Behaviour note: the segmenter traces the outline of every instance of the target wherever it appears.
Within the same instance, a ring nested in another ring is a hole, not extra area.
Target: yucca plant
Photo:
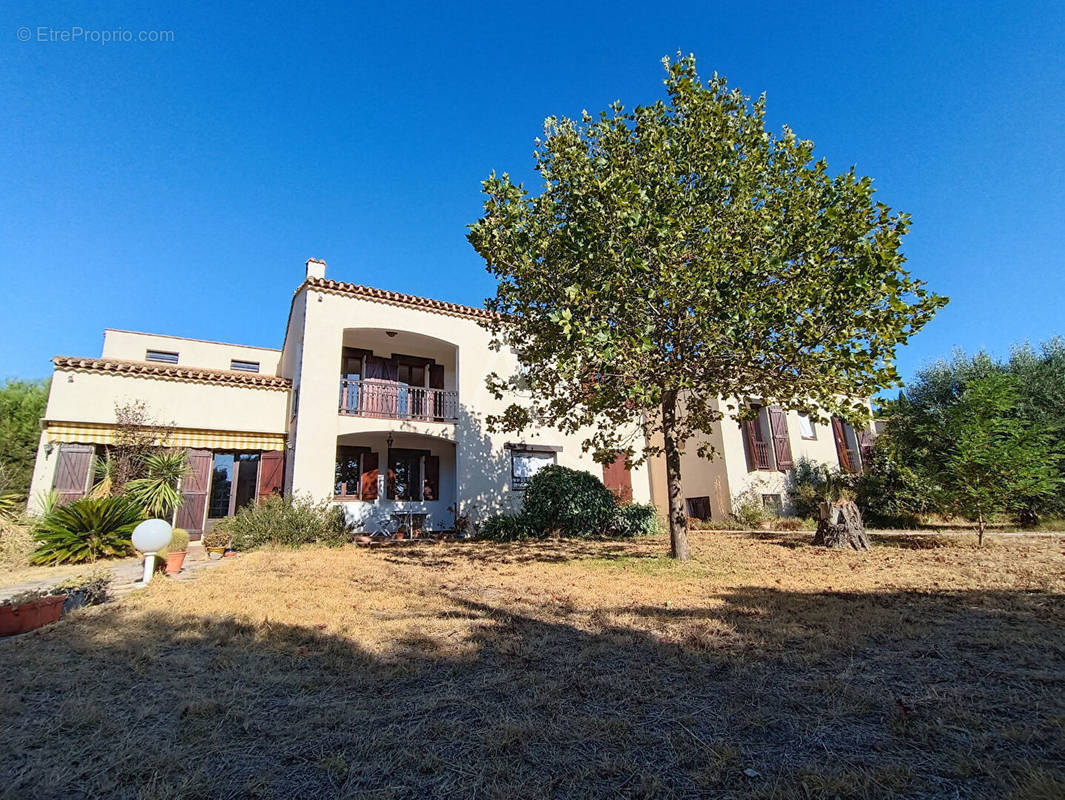
[[[182,498],[178,488],[179,481],[188,474],[189,468],[185,452],[181,450],[173,450],[154,453],[146,457],[143,463],[144,476],[128,481],[124,487],[125,495],[140,506],[147,515],[166,519],[181,505]]]
[[[111,496],[116,472],[116,462],[109,453],[102,458],[97,458],[93,466],[95,482],[89,493],[89,497],[98,498]]]
[[[35,534],[38,546],[31,558],[32,563],[49,565],[92,562],[102,558],[127,556],[135,553],[131,540],[132,530],[145,518],[140,507],[125,497],[108,498],[87,498],[57,507],[42,518],[36,527]]]

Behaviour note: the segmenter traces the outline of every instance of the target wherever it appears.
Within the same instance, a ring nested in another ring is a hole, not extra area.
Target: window
[[[388,499],[412,501],[434,501],[439,499],[439,478],[440,466],[439,457],[425,450],[417,450],[394,448],[389,451],[388,466]]]
[[[686,498],[686,507],[687,515],[692,518],[702,520],[711,520],[711,515],[710,500],[708,496]]]
[[[524,490],[533,476],[546,467],[556,463],[556,452],[551,452],[513,449],[511,453],[512,463],[512,474],[511,485],[513,490]]]
[[[146,360],[150,361],[177,364],[179,360],[179,354],[175,352],[151,350],[146,350]]]
[[[762,494],[762,500],[763,508],[775,516],[781,516],[783,512],[783,506],[781,494]]]
[[[812,419],[806,414],[800,413],[798,416],[800,434],[803,439],[813,440],[817,438],[816,432],[816,428]]]
[[[238,360],[231,360],[231,370],[238,371],[257,373],[260,371],[260,363],[248,361]]]
[[[749,471],[774,469],[771,453],[772,449],[766,407],[753,403],[750,408],[757,413],[756,417],[741,422],[745,447],[747,451]]]

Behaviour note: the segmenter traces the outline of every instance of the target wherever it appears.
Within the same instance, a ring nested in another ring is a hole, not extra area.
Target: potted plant
[[[172,533],[171,540],[166,557],[166,574],[171,575],[178,574],[182,568],[183,562],[186,556],[189,539],[189,534],[184,529],[178,528],[173,528]]]
[[[12,635],[27,632],[59,620],[66,597],[65,593],[54,594],[52,588],[31,590],[17,595],[0,605],[0,636]]]
[[[203,534],[202,541],[209,557],[213,559],[222,557],[229,545],[231,537],[229,533],[220,525],[216,525],[214,529]]]

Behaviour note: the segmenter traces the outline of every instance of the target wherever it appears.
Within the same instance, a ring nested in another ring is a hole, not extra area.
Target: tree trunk
[[[838,549],[868,550],[871,544],[865,532],[859,509],[852,501],[845,501],[838,503],[822,503],[820,507],[820,516],[813,544]]]
[[[982,547],[983,543],[984,534],[985,526],[985,522],[984,517],[982,511],[978,515],[978,547]]]
[[[687,535],[686,518],[681,491],[681,472],[679,447],[675,437],[677,390],[667,390],[664,394],[662,403],[664,448],[665,452],[670,533],[671,543],[671,556],[680,561],[690,560],[690,553]]]

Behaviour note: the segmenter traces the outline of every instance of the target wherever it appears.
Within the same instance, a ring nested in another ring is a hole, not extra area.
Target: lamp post
[[[172,533],[171,525],[162,519],[150,519],[139,523],[133,532],[131,538],[133,546],[144,554],[145,558],[144,564],[143,585],[147,585],[152,578],[156,553],[170,544]]]

